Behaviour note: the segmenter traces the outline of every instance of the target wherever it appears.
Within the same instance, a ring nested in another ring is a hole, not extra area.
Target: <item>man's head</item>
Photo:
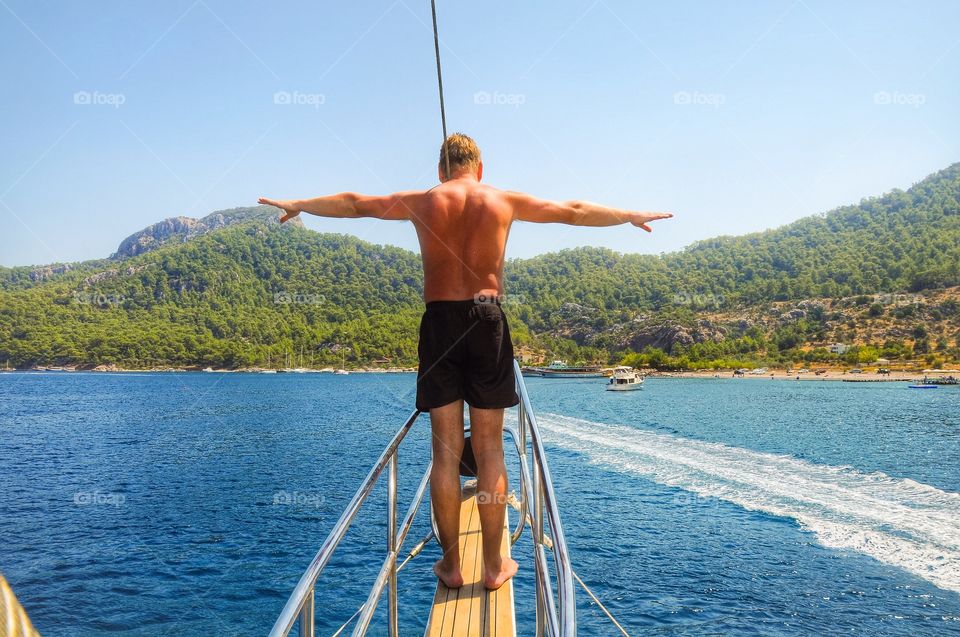
[[[463,133],[453,133],[447,137],[445,143],[441,146],[439,162],[439,177],[441,182],[454,178],[467,175],[471,175],[481,180],[483,167],[479,148],[473,139]],[[449,158],[449,176],[447,173],[447,162]]]

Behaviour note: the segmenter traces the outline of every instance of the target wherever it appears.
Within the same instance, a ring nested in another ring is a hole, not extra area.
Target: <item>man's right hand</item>
[[[299,204],[299,202],[292,200],[275,200],[263,197],[258,200],[260,204],[273,206],[281,209],[284,211],[279,220],[281,224],[299,215],[301,211]]]
[[[631,222],[633,225],[642,229],[648,232],[652,232],[652,228],[647,225],[650,221],[672,218],[673,217],[672,213],[663,213],[641,212],[637,212]]]

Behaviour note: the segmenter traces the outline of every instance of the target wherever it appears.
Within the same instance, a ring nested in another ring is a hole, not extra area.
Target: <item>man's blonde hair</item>
[[[472,138],[462,133],[454,133],[448,136],[440,151],[439,166],[444,175],[448,178],[451,176],[447,174],[447,160],[449,156],[449,168],[451,173],[455,173],[459,169],[467,168],[475,171],[479,166],[481,159],[480,149]]]

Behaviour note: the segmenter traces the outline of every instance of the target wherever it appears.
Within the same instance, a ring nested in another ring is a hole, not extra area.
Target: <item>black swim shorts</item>
[[[473,407],[488,409],[512,407],[520,402],[516,392],[512,343],[507,322],[498,300],[486,298],[428,302],[420,324],[418,349],[419,361],[417,384],[416,407],[422,411],[442,406],[462,398]]]

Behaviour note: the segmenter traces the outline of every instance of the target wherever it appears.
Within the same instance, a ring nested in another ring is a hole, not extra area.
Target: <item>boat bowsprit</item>
[[[504,433],[512,444],[505,447],[518,455],[520,492],[509,494],[508,503],[516,515],[506,517],[502,549],[505,555],[528,529],[533,546],[533,573],[536,596],[535,636],[575,637],[577,630],[575,581],[624,637],[629,634],[575,572],[571,564],[543,442],[518,363],[513,362],[519,397],[516,424],[505,424]],[[333,635],[339,636],[352,624],[353,637],[365,636],[384,592],[387,600],[386,635],[398,637],[398,575],[438,534],[431,514],[431,530],[410,548],[405,550],[410,529],[424,500],[431,469],[428,463],[402,521],[398,517],[398,449],[422,412],[415,410],[387,445],[298,582],[270,632],[271,637],[286,636],[297,624],[300,637],[314,636],[315,596],[325,593],[318,585],[318,579],[382,474],[387,473],[387,519],[384,551],[380,553],[381,566],[362,605]],[[514,637],[516,632],[513,580],[493,592],[483,587],[480,578],[480,531],[475,480],[467,480],[462,486],[460,528],[460,548],[465,586],[451,591],[438,580],[425,637],[481,636]],[[329,593],[338,594],[335,585]],[[516,518],[511,530],[510,518]]]
[[[378,559],[381,566],[365,601],[336,634],[340,634],[353,623],[352,636],[365,635],[384,592],[387,600],[387,635],[398,636],[397,576],[437,535],[435,522],[429,533],[407,550],[408,534],[424,500],[430,476],[430,464],[426,467],[404,517],[398,519],[398,449],[422,412],[415,410],[385,448],[300,579],[270,632],[271,637],[286,636],[295,625],[299,624],[299,636],[314,636],[315,596],[325,593],[318,585],[318,579],[381,476],[387,475],[387,531],[383,549]],[[505,553],[529,528],[534,548],[533,572],[535,581],[537,634],[553,637],[574,637],[576,633],[574,582],[547,457],[519,366],[514,362],[517,388],[520,399],[516,424],[505,424],[504,433],[513,444],[505,447],[517,453],[519,464],[519,493],[513,496],[515,524],[504,533]],[[459,592],[451,591],[438,581],[426,634],[435,637],[450,635],[495,635],[511,637],[516,634],[512,580],[494,592],[481,587],[478,556],[479,520],[476,495],[468,482],[462,489],[460,544],[463,565],[473,564],[475,568],[464,568],[465,585]],[[548,565],[548,556],[552,556],[552,565]],[[335,586],[329,592],[336,595]]]

